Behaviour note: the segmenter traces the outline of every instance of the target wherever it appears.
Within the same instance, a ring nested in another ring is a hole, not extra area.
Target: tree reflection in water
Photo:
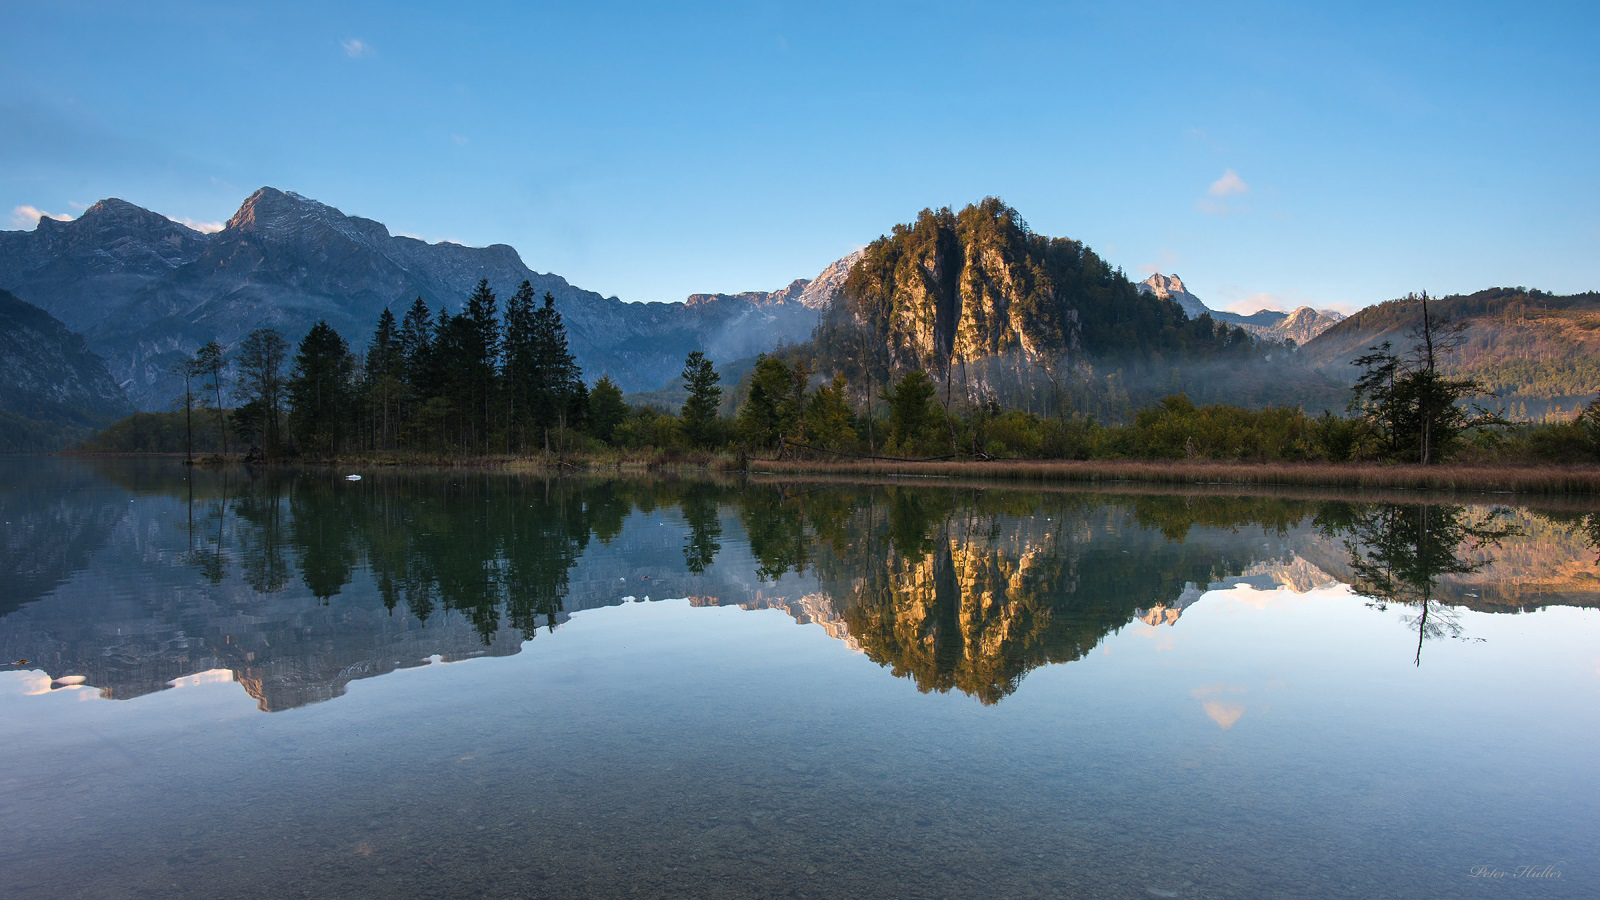
[[[781,607],[801,621],[816,622],[924,692],[960,691],[990,705],[1010,695],[1035,667],[1081,659],[1117,630],[1159,609],[1168,623],[1205,590],[1244,576],[1271,586],[1331,577],[1349,582],[1377,608],[1400,605],[1418,636],[1416,664],[1427,639],[1462,635],[1453,603],[1469,602],[1459,577],[1484,568],[1481,551],[1519,533],[1504,511],[1452,505],[1400,506],[1277,497],[996,490],[973,487],[550,478],[481,473],[378,473],[351,483],[332,472],[269,472],[241,483],[215,471],[163,476],[131,469],[134,494],[164,494],[188,509],[190,540],[182,563],[220,591],[195,594],[180,617],[187,635],[203,609],[244,617],[194,643],[222,659],[254,639],[238,630],[278,630],[252,653],[279,658],[328,641],[327,629],[350,629],[337,642],[363,647],[358,628],[383,629],[411,641],[398,612],[425,626],[445,611],[459,614],[438,632],[456,629],[487,652],[516,652],[504,642],[553,628],[573,611],[621,603],[644,578],[656,597],[691,596],[696,604]],[[1562,533],[1600,538],[1595,516],[1580,512],[1560,519]],[[369,602],[389,612],[389,623],[358,623],[352,613]],[[309,598],[326,616],[300,610],[296,594]],[[379,660],[393,656],[376,644],[361,651]],[[572,574],[592,542],[603,549]],[[229,590],[228,582],[254,589],[249,597]]]
[[[1419,667],[1423,644],[1428,639],[1463,637],[1457,608],[1441,602],[1436,593],[1442,576],[1472,574],[1488,564],[1488,559],[1470,563],[1460,554],[1498,546],[1502,540],[1520,534],[1520,529],[1504,521],[1509,511],[1502,507],[1474,510],[1458,505],[1378,505],[1347,507],[1348,515],[1339,518],[1323,517],[1325,531],[1341,536],[1353,575],[1352,589],[1370,598],[1369,605],[1383,611],[1393,602],[1414,610],[1404,619],[1419,635],[1414,663]]]

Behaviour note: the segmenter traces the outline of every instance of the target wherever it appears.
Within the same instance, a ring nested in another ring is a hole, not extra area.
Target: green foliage
[[[800,407],[795,388],[795,371],[777,357],[762,354],[752,372],[749,391],[737,417],[736,429],[740,439],[753,449],[768,450],[779,447],[784,439],[797,436],[800,417]]]
[[[1600,459],[1600,398],[1588,404],[1578,416],[1575,423],[1582,434],[1585,446],[1591,456]]]
[[[618,427],[628,416],[630,412],[619,387],[607,376],[602,376],[589,392],[587,426],[590,433],[603,442],[610,444],[614,442],[615,433]]]
[[[1498,418],[1481,413],[1470,416],[1464,401],[1484,393],[1482,386],[1472,379],[1446,377],[1439,372],[1436,359],[1447,347],[1435,345],[1436,325],[1426,310],[1427,295],[1418,298],[1423,305],[1422,335],[1410,360],[1396,355],[1387,341],[1353,361],[1363,370],[1356,382],[1348,410],[1365,425],[1376,446],[1372,452],[1384,459],[1427,464],[1441,462],[1460,446],[1468,430],[1498,423]]]
[[[855,427],[855,418],[849,406],[846,383],[843,374],[836,374],[832,382],[819,388],[811,396],[807,404],[804,418],[806,443],[814,447],[838,452],[852,450],[858,445]]]
[[[926,374],[919,369],[908,373],[896,383],[886,397],[890,412],[888,444],[891,453],[910,456],[933,456],[950,450],[950,439],[945,427],[944,415],[936,400],[935,387]]]

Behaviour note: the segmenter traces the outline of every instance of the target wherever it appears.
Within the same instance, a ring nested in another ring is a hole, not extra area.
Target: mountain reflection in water
[[[1462,636],[1456,608],[1509,612],[1549,605],[1600,606],[1594,556],[1600,537],[1594,516],[1453,505],[1411,506],[1327,500],[789,483],[565,479],[474,473],[378,473],[350,483],[333,473],[186,474],[172,463],[87,465],[52,461],[18,466],[0,485],[7,569],[15,574],[0,608],[0,658],[124,699],[155,692],[196,673],[227,671],[269,712],[341,696],[349,681],[428,663],[517,653],[542,630],[557,628],[575,612],[644,598],[689,597],[692,604],[782,609],[801,623],[814,623],[924,691],[961,691],[988,705],[1006,698],[1038,666],[1076,661],[1131,621],[1172,625],[1206,590],[1240,584],[1298,590],[1348,583],[1378,609],[1395,604],[1422,640]]]

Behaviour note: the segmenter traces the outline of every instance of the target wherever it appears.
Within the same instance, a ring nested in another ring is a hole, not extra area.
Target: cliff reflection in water
[[[140,696],[196,673],[225,669],[270,712],[339,696],[349,681],[429,662],[518,653],[525,642],[582,610],[648,597],[690,597],[692,604],[774,608],[821,627],[925,691],[961,691],[987,704],[1002,700],[1037,666],[1075,661],[1132,620],[1169,625],[1208,588],[1244,583],[1260,587],[1352,584],[1375,602],[1407,608],[1421,639],[1454,634],[1454,606],[1504,612],[1555,603],[1597,606],[1592,516],[1267,498],[1026,492],[950,488],[552,479],[485,474],[377,474],[352,483],[329,474],[275,474],[257,480],[106,463],[95,480],[77,466],[73,490],[54,495],[36,485],[8,484],[4,510],[31,525],[25,545],[9,531],[6,550],[25,593],[1,605],[0,657],[57,679],[78,676],[113,699]]]

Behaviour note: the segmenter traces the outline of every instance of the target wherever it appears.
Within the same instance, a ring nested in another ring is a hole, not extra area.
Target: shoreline
[[[496,455],[470,456],[356,454],[321,460],[296,459],[271,463],[270,468],[417,468],[563,472],[575,474],[682,474],[692,472],[772,478],[801,476],[860,481],[890,479],[975,480],[1009,486],[1150,484],[1209,489],[1301,487],[1346,490],[1422,491],[1556,496],[1600,494],[1600,465],[1518,465],[1458,463],[1429,466],[1361,463],[1316,463],[1137,460],[890,461],[882,460],[827,461],[744,458],[725,453],[682,454],[646,452],[634,454],[574,455],[561,457]],[[182,464],[183,454],[143,453],[67,453],[58,455],[81,459],[108,458],[170,459]],[[195,460],[195,468],[244,465],[240,457],[219,461],[213,458]]]

